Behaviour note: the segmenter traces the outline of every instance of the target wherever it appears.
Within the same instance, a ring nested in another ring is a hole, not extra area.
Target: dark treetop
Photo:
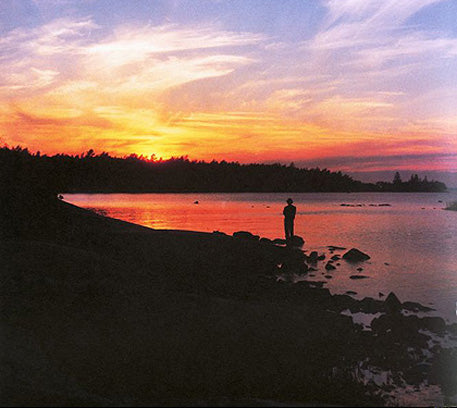
[[[117,192],[132,193],[163,192],[330,192],[393,191],[425,191],[434,192],[447,191],[444,183],[419,178],[416,174],[408,181],[403,183],[397,174],[393,182],[363,183],[341,173],[318,168],[298,168],[293,165],[269,164],[241,164],[237,162],[217,162],[191,161],[185,157],[173,158],[166,160],[150,160],[141,156],[131,155],[123,158],[113,157],[106,153],[96,154],[92,150],[80,155],[71,155],[61,154],[50,156],[30,153],[27,149],[2,147],[0,151],[0,168],[2,176],[1,186],[14,194],[18,190],[30,189],[53,194],[68,192],[105,193]]]

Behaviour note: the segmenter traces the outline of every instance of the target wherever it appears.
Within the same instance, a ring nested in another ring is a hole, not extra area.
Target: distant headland
[[[293,163],[289,165],[277,164],[241,164],[237,162],[215,161],[210,162],[190,160],[186,157],[175,157],[165,160],[153,160],[133,154],[122,158],[110,156],[107,152],[96,154],[92,149],[80,155],[59,154],[52,156],[29,152],[27,148],[17,147],[12,148],[4,146],[0,150],[0,167],[9,184],[20,186],[31,184],[34,189],[53,190],[57,193],[124,193],[183,192],[374,192],[443,192],[448,190],[444,183],[419,177],[413,173],[408,181],[402,181],[398,172],[394,176],[392,182],[363,183],[343,173],[318,168],[297,168]]]

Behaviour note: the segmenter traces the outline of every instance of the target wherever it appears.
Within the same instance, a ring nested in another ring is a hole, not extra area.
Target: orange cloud
[[[0,135],[9,145],[19,144],[51,154],[60,152],[79,153],[90,148],[120,155],[134,153],[164,157],[188,155],[192,158],[237,160],[245,162],[281,160],[314,163],[340,163],[343,169],[385,169],[380,158],[397,158],[398,164],[415,162],[419,167],[419,157],[435,160],[426,164],[437,169],[455,169],[452,153],[457,151],[457,119],[455,114],[434,109],[425,116],[424,111],[442,98],[446,91],[413,93],[402,81],[408,83],[416,71],[421,47],[430,55],[445,51],[447,59],[456,54],[456,40],[432,39],[423,34],[398,38],[396,29],[383,26],[398,7],[392,2],[385,8],[347,0],[341,2],[327,1],[328,18],[321,31],[310,40],[292,47],[285,43],[268,41],[265,35],[225,31],[214,26],[184,27],[174,25],[114,27],[110,32],[103,31],[90,19],[59,19],[40,27],[15,29],[0,40]],[[419,6],[408,3],[401,11],[406,19]],[[349,23],[339,23],[341,16],[354,12],[359,17]],[[365,22],[371,19],[376,23],[374,28]],[[352,12],[350,5],[356,3],[358,7]],[[447,95],[455,95],[451,88]]]

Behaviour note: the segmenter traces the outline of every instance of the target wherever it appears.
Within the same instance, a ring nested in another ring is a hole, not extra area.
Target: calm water
[[[372,259],[363,265],[364,271],[356,272],[357,266],[352,266],[343,261],[333,274],[333,279],[326,279],[324,271],[319,270],[310,279],[326,281],[326,286],[334,293],[343,293],[348,290],[356,291],[358,299],[368,295],[377,298],[379,292],[386,293],[393,290],[401,300],[417,301],[437,309],[437,313],[451,322],[456,322],[457,280],[457,212],[442,210],[447,202],[457,200],[457,192],[447,193],[312,193],[292,194],[297,210],[295,233],[307,240],[304,249],[328,253],[327,246],[331,245],[349,248],[355,247],[369,254]],[[103,210],[108,216],[158,229],[174,229],[212,232],[216,230],[230,234],[240,230],[246,230],[264,237],[272,238],[283,237],[282,209],[288,195],[280,193],[267,194],[248,193],[244,194],[65,194],[65,200],[82,207]],[[353,280],[348,277],[355,273],[361,273],[371,278],[361,280]],[[354,207],[344,206],[340,204],[362,205]]]

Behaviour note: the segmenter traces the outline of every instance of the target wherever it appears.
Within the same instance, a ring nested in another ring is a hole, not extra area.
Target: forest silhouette
[[[446,185],[438,181],[423,179],[414,174],[404,183],[397,172],[392,182],[364,183],[342,173],[318,168],[298,168],[292,164],[241,164],[237,162],[215,161],[210,162],[190,160],[186,157],[180,157],[163,160],[153,160],[133,154],[122,158],[110,156],[107,152],[96,154],[92,149],[80,155],[59,154],[52,156],[29,152],[27,148],[3,146],[0,150],[0,168],[2,175],[1,187],[3,196],[15,196],[33,193],[40,196],[55,196],[59,193],[137,193],[160,192],[381,192],[439,192],[446,191]]]

